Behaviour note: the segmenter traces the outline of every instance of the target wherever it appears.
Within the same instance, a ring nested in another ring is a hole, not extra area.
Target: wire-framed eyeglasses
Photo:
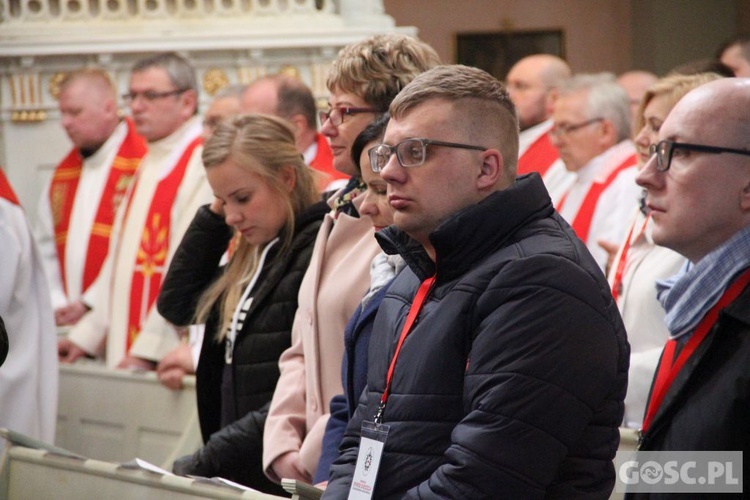
[[[128,104],[136,100],[139,96],[144,98],[146,101],[150,102],[171,96],[175,96],[187,91],[189,89],[177,89],[169,91],[161,91],[149,90],[141,92],[131,92],[124,94],[121,96],[124,102]]]
[[[393,146],[385,144],[379,144],[368,150],[368,154],[373,172],[381,172],[388,162],[391,156],[395,153],[399,163],[403,167],[414,167],[421,166],[426,160],[428,146],[434,146],[465,149],[484,151],[488,149],[480,146],[434,140],[422,138],[409,138]]]
[[[549,134],[556,137],[561,137],[566,136],[571,133],[585,127],[605,120],[601,117],[597,117],[575,124],[554,124],[552,128],[550,129]]]
[[[325,120],[330,120],[332,125],[336,127],[340,126],[344,121],[344,116],[363,113],[381,113],[382,111],[376,108],[362,107],[334,107],[326,111],[319,111],[318,115],[321,125],[327,121]]]
[[[669,140],[663,140],[655,144],[650,145],[649,152],[650,156],[656,155],[656,170],[660,172],[667,172],[670,168],[672,159],[676,150],[693,151],[715,154],[727,153],[750,156],[750,150],[745,150],[713,146],[678,142]]]

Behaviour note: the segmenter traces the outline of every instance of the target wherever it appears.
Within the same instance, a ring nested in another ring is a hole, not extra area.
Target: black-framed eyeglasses
[[[669,170],[673,156],[675,150],[682,150],[716,154],[726,153],[750,156],[750,151],[737,149],[714,146],[677,142],[669,140],[663,140],[655,144],[650,145],[649,150],[649,156],[656,154],[656,170],[660,172],[665,172]]]
[[[381,172],[388,162],[390,158],[395,152],[399,163],[402,167],[414,167],[421,166],[426,161],[427,151],[427,146],[434,146],[475,150],[484,151],[488,149],[484,147],[457,143],[439,141],[421,138],[409,138],[393,146],[385,144],[379,144],[368,150],[368,154],[373,172]]]
[[[570,133],[592,124],[600,122],[605,119],[602,117],[597,117],[575,124],[566,125],[564,124],[554,124],[549,133],[554,136],[558,137],[570,134]]]
[[[382,111],[376,108],[362,107],[335,107],[325,111],[319,111],[319,117],[321,125],[325,122],[330,119],[332,125],[336,127],[340,126],[344,121],[344,116],[363,113],[381,113]]]
[[[175,89],[175,90],[159,92],[161,91],[148,90],[141,92],[132,92],[124,94],[121,96],[124,102],[129,104],[134,101],[139,97],[140,97],[149,102],[168,97],[178,95],[188,90],[189,89]]]

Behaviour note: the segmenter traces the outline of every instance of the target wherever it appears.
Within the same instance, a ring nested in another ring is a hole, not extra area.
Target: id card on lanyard
[[[383,395],[373,422],[363,421],[358,456],[349,495],[349,500],[368,500],[372,498],[384,447],[390,427],[382,422],[383,415],[387,404],[396,363],[405,339],[409,334],[435,281],[434,275],[421,283],[414,300],[410,308],[388,371]]]
[[[372,498],[384,447],[390,427],[385,424],[379,424],[372,422],[364,421],[361,430],[361,436],[358,455],[348,500],[368,500]]]

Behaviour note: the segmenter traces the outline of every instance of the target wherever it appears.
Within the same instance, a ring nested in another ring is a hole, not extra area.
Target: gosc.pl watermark
[[[616,454],[615,463],[616,481],[615,492],[653,493],[743,493],[743,462],[742,451],[621,451]]]

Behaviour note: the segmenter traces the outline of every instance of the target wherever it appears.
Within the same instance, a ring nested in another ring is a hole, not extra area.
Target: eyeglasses
[[[188,90],[189,89],[175,89],[177,90],[166,91],[162,92],[151,90],[140,92],[132,92],[125,94],[121,96],[124,102],[129,104],[134,101],[139,97],[141,97],[147,101],[150,102],[163,98],[175,95],[178,95]]]
[[[344,121],[344,116],[363,113],[381,113],[382,111],[376,108],[358,107],[334,107],[327,111],[319,111],[319,117],[321,125],[326,121],[330,119],[332,125],[336,127],[340,126]]]
[[[466,149],[485,151],[487,148],[471,145],[447,142],[420,138],[410,138],[401,142],[394,146],[390,146],[386,144],[379,144],[368,150],[368,154],[373,172],[381,172],[388,162],[390,158],[395,152],[399,163],[402,167],[414,167],[421,166],[426,160],[427,150],[427,146],[435,146]]]
[[[556,124],[552,127],[549,133],[554,136],[558,137],[570,134],[570,133],[590,125],[594,123],[600,122],[605,119],[601,117],[596,117],[577,124],[568,125],[560,124],[561,125]]]
[[[673,156],[675,150],[696,151],[706,153],[719,154],[724,153],[737,154],[746,156],[750,156],[750,151],[737,149],[686,143],[682,143],[669,140],[663,140],[655,144],[650,145],[649,150],[649,156],[656,154],[656,170],[660,172],[665,172],[669,170]]]

